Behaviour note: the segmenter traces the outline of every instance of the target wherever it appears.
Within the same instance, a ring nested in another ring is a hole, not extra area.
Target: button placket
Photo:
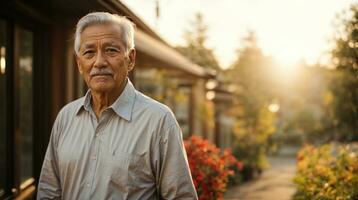
[[[94,189],[93,184],[94,186],[95,181],[96,173],[97,175],[96,166],[98,165],[99,147],[98,142],[99,142],[97,137],[95,137],[93,141],[91,150],[90,159],[90,171],[89,169],[90,177],[90,182],[88,183],[88,187],[90,192],[89,193],[88,199],[90,199],[91,194],[93,193]],[[99,135],[99,132],[97,132],[98,126],[96,129],[96,134],[94,135]]]
[[[94,188],[93,186],[95,182],[96,172],[96,167],[98,164],[98,152],[99,154],[98,147],[98,137],[100,134],[100,124],[94,116],[92,116],[92,121],[94,125],[94,137],[91,143],[91,145],[88,159],[89,168],[87,181],[85,184],[86,188],[88,188],[88,198],[86,199],[90,199],[91,195],[93,192]]]
[[[97,126],[95,130],[95,136],[96,138],[100,136],[102,127],[103,127],[103,123],[104,122],[100,121]]]
[[[87,186],[89,189],[88,198],[89,200],[94,191],[95,187],[93,187],[96,181],[95,178],[99,176],[96,171],[100,157],[99,158],[100,146],[100,138],[99,138],[103,132],[102,130],[108,118],[108,113],[104,112],[100,118],[98,120],[96,119],[93,142],[92,144],[90,156],[90,164],[89,177],[91,178],[87,179],[90,181]]]
[[[101,135],[102,130],[105,126],[110,116],[110,114],[109,110],[105,110],[104,112],[103,110],[102,116],[99,118],[98,123],[95,129],[95,136],[98,137]]]
[[[96,138],[100,136],[102,127],[102,123],[100,122],[99,122],[95,130],[95,136]]]

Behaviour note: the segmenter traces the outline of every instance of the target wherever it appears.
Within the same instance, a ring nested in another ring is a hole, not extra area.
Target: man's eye
[[[115,48],[107,48],[106,51],[112,53],[119,52],[119,50]]]
[[[86,55],[94,53],[94,51],[92,50],[87,50],[83,52],[83,55]]]

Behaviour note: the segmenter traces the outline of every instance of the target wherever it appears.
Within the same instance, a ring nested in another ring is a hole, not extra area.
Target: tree
[[[238,55],[236,60],[232,65],[225,73],[226,77],[236,90],[234,91],[235,99],[234,114],[236,118],[235,126],[233,131],[236,138],[234,150],[235,155],[244,162],[244,176],[249,179],[254,171],[259,171],[266,166],[266,153],[270,147],[269,138],[275,131],[275,113],[269,112],[268,107],[272,100],[270,81],[266,72],[270,69],[271,59],[265,56],[258,46],[255,34],[251,32],[243,40],[244,47],[237,51]]]
[[[177,50],[192,61],[200,66],[219,71],[220,69],[219,65],[215,56],[212,49],[206,47],[207,36],[207,32],[208,28],[207,25],[205,25],[202,14],[197,13],[195,17],[195,21],[191,22],[191,30],[186,31],[184,37],[186,41],[186,46],[180,46],[176,47]]]
[[[271,60],[263,54],[260,48],[258,47],[256,37],[254,33],[250,32],[247,37],[243,41],[244,47],[237,51],[238,55],[237,59],[232,65],[229,70],[226,71],[226,74],[231,81],[235,86],[236,90],[235,91],[238,106],[242,107],[243,111],[242,114],[246,120],[254,122],[258,119],[258,116],[263,107],[267,107],[271,100],[272,100],[272,96],[269,76],[267,75],[266,71],[269,70],[271,64]]]
[[[335,47],[332,51],[332,56],[335,67],[336,65],[335,75],[331,84],[331,90],[334,97],[332,107],[335,119],[334,123],[337,133],[337,139],[347,141],[351,141],[353,140],[358,141],[358,28],[358,4],[356,3],[351,5],[349,12],[346,12],[347,15],[342,16],[340,19],[342,23],[342,31],[338,33],[335,42]]]
[[[233,83],[235,83],[237,88],[237,92],[241,93],[241,102],[246,102],[246,104],[256,111],[259,110],[262,105],[268,103],[267,101],[272,97],[272,91],[270,85],[272,84],[270,78],[268,71],[272,70],[272,61],[269,57],[265,56],[261,50],[258,46],[256,36],[254,32],[249,32],[247,36],[243,40],[243,48],[238,50],[237,51],[237,59],[226,72],[227,76],[229,76]]]

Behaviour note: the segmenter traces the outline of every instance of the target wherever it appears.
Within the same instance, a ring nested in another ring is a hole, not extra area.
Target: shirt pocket
[[[141,159],[139,155],[132,154],[124,152],[115,151],[113,150],[110,154],[107,159],[106,165],[107,171],[109,177],[110,185],[121,191],[125,192],[129,192],[130,189],[134,187],[138,184],[138,176],[139,170],[141,163]]]

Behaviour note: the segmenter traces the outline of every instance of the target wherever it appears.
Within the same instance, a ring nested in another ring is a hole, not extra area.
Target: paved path
[[[271,167],[264,171],[260,177],[255,180],[249,182],[239,186],[233,187],[228,190],[225,195],[224,200],[291,200],[292,195],[295,193],[295,189],[292,180],[295,173],[295,159],[291,148],[290,150],[283,152],[279,155],[274,157],[269,158],[269,160]]]

